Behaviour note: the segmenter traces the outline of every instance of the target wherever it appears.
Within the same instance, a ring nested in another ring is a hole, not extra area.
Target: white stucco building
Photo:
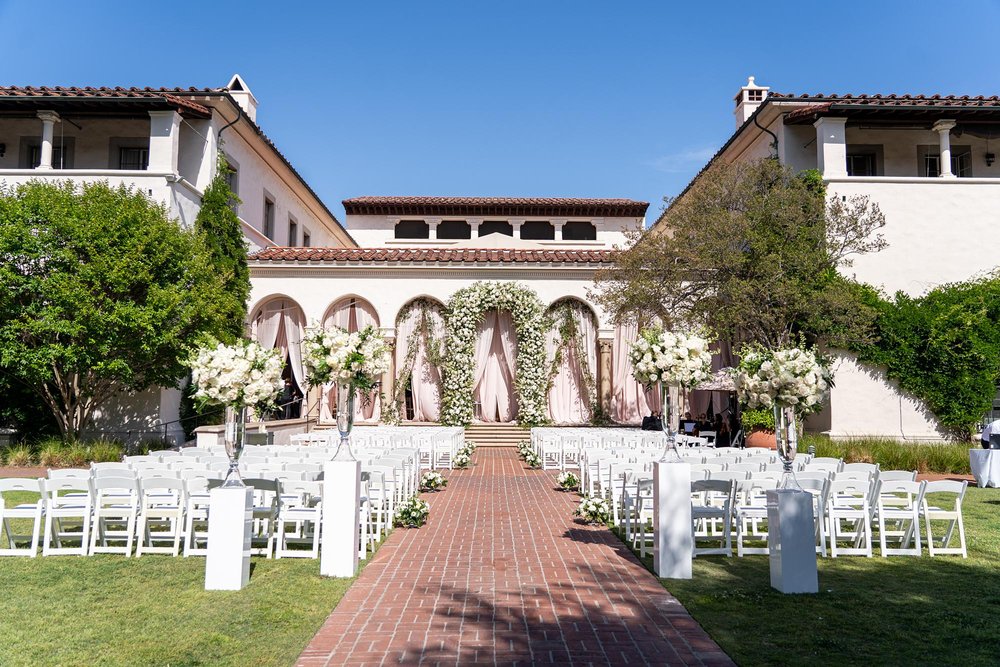
[[[1000,97],[973,97],[906,95],[798,95],[772,92],[751,78],[735,97],[736,131],[711,161],[731,162],[773,156],[794,170],[819,169],[831,197],[868,196],[885,214],[887,248],[879,253],[859,257],[847,271],[859,280],[877,286],[890,295],[898,291],[917,296],[938,285],[963,280],[994,270],[1000,262],[995,253],[983,250],[1000,246],[1000,165],[995,158],[1000,138]],[[860,368],[849,355],[841,356],[829,409],[812,420],[812,427],[835,436],[872,435],[911,439],[937,438],[941,436],[932,415],[915,398],[900,393],[878,368]]]

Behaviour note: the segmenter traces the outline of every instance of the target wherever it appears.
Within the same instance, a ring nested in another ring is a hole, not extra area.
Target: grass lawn
[[[741,558],[703,557],[695,560],[692,581],[661,580],[663,584],[739,665],[999,665],[1000,657],[1000,490],[969,488],[963,505],[969,557],[943,556],[931,558],[925,554],[920,558],[896,556],[882,559],[876,547],[874,558],[856,557],[818,558],[820,594],[811,596],[783,595],[770,588],[768,557],[761,555]]]
[[[253,560],[250,584],[240,592],[204,591],[204,558],[149,555],[139,558],[105,554],[91,557],[61,556],[41,558],[5,557],[0,560],[0,666],[9,667],[20,665],[213,665],[291,665],[354,580],[320,578],[318,559]]]

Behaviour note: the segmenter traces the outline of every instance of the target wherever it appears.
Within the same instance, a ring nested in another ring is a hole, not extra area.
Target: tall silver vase
[[[350,443],[350,436],[353,425],[356,390],[352,383],[337,383],[337,412],[336,416],[337,428],[340,438],[338,448],[333,460],[338,461],[355,461],[356,459],[353,454]]]
[[[797,420],[795,410],[793,406],[775,403],[773,407],[775,426],[775,434],[777,453],[783,465],[783,472],[778,489],[802,490],[795,477],[793,467],[797,449]]]
[[[670,395],[670,388],[668,384],[660,383],[662,414],[661,424],[665,437],[665,446],[661,457],[659,463],[681,463],[685,461],[680,455],[677,444],[677,433],[673,428],[674,421],[673,406]]]
[[[229,468],[223,486],[225,488],[241,488],[245,487],[239,472],[239,459],[245,447],[246,427],[248,408],[244,407],[239,408],[225,407],[225,428],[224,439],[225,449],[229,462]]]

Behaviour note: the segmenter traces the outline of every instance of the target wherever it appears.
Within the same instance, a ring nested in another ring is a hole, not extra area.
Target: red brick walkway
[[[299,665],[480,665],[541,664],[614,665],[733,664],[686,611],[608,530],[574,523],[572,516],[578,497],[554,491],[554,474],[527,470],[511,449],[481,449],[476,452],[474,469],[451,473],[447,490],[426,496],[432,507],[429,523],[419,530],[395,530],[301,655]]]

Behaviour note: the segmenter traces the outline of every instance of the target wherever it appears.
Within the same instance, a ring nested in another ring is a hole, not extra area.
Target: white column
[[[510,222],[512,226],[512,230],[513,238],[521,238],[521,228],[524,223],[524,219],[511,219]]]
[[[846,118],[837,118],[823,117],[814,123],[817,135],[817,167],[824,179],[833,178],[847,177],[846,158]]]
[[[654,548],[653,553],[654,571],[660,578],[692,579],[693,540],[691,502],[691,465],[686,463],[653,462],[653,503]]]
[[[471,238],[477,238],[479,235],[479,227],[483,221],[481,218],[469,218],[468,221],[470,225],[471,234]]]
[[[40,163],[37,168],[40,170],[49,170],[53,168],[52,161],[54,129],[54,124],[60,120],[59,115],[53,111],[38,111],[37,116],[42,122],[42,140],[40,154]]]
[[[559,241],[563,240],[563,229],[567,221],[565,220],[553,220],[552,223],[554,227],[555,231],[555,240]]]
[[[437,240],[437,228],[441,222],[441,218],[428,218],[427,221],[429,228],[429,239],[433,240]]]
[[[956,121],[952,120],[939,120],[934,124],[932,129],[939,134],[939,144],[940,148],[939,157],[939,176],[943,178],[953,178],[957,176],[952,172],[950,137],[950,132],[956,125]]]
[[[149,171],[153,172],[174,174],[178,173],[179,138],[181,117],[176,111],[150,111],[149,163],[148,167]]]
[[[241,590],[249,581],[252,528],[253,489],[249,487],[235,488],[220,488],[210,490],[210,510],[205,577],[205,590]]]
[[[361,466],[359,461],[331,461],[324,464],[323,503],[320,563],[320,574],[329,577],[353,577],[357,570],[359,559],[360,537],[359,528],[360,512]]]

